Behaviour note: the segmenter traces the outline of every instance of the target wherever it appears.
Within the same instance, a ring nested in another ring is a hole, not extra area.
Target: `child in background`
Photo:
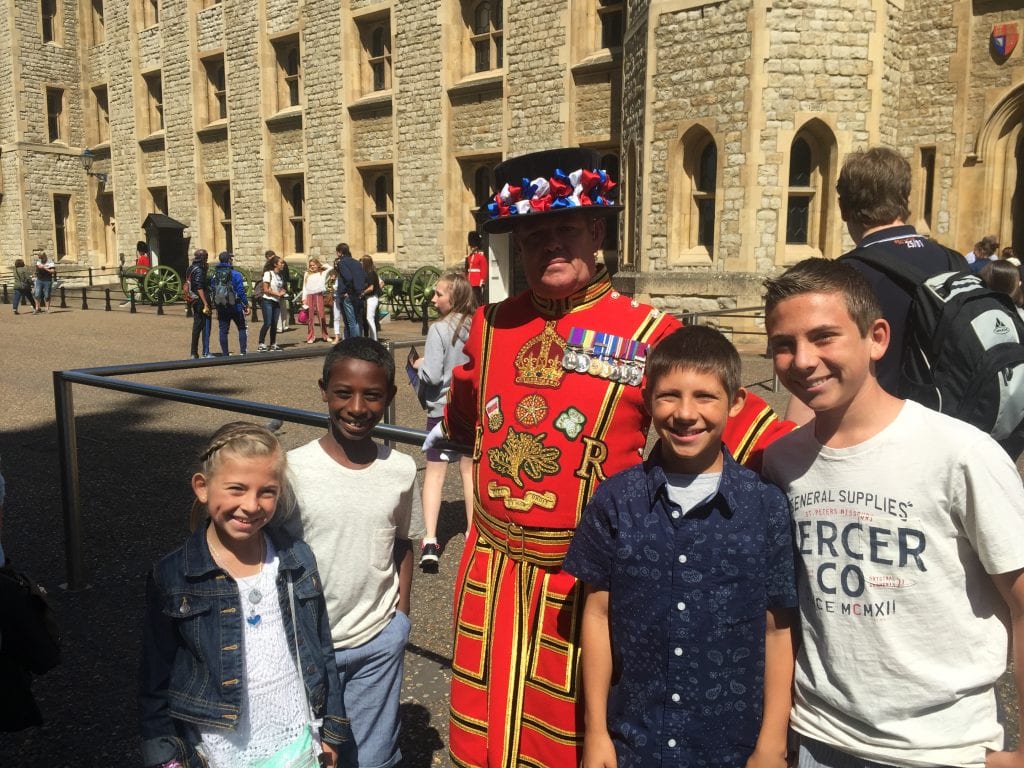
[[[409,614],[413,564],[411,539],[423,534],[415,463],[411,457],[375,442],[371,434],[396,394],[394,357],[380,343],[364,337],[352,337],[337,344],[327,353],[319,386],[328,409],[329,429],[322,437],[292,451],[288,455],[299,513],[288,525],[295,535],[310,543],[320,565],[338,671],[353,732],[355,762],[342,761],[342,765],[387,768],[402,760],[398,744],[400,695],[404,668],[404,653],[410,630]]]
[[[330,640],[329,624],[319,574],[310,548],[273,525],[278,506],[289,502],[285,456],[275,436],[260,426],[236,421],[219,429],[200,458],[202,469],[191,478],[196,499],[192,517],[193,532],[183,546],[157,562],[148,578],[139,701],[144,765],[164,768],[287,765],[315,768],[321,747],[329,765],[334,765],[337,750],[352,742]]]
[[[788,504],[780,490],[736,463],[721,443],[726,421],[741,412],[746,394],[739,384],[740,358],[732,344],[713,328],[689,325],[661,340],[647,360],[644,399],[660,440],[646,461],[603,482],[585,509],[562,568],[584,582],[582,638],[582,680],[585,709],[583,768],[667,766],[785,767],[794,651],[792,631],[797,603]]]
[[[790,498],[797,551],[802,640],[797,659],[791,724],[800,741],[799,766],[962,766],[1000,768],[1022,764],[1022,752],[1004,752],[1003,730],[997,718],[997,686],[1011,648],[1018,692],[1024,685],[1024,492],[1016,465],[990,436],[964,422],[885,392],[875,369],[890,343],[889,325],[868,280],[845,263],[818,258],[799,262],[776,279],[766,280],[766,328],[778,380],[815,414],[808,424],[772,444],[765,454],[764,471]]]
[[[1024,292],[1022,292],[1020,270],[1010,260],[988,261],[978,274],[981,279],[990,290],[1003,293],[1010,297],[1022,318],[1024,318]]]
[[[302,301],[308,312],[307,321],[307,344],[314,343],[316,336],[316,321],[318,317],[322,341],[329,341],[325,311],[325,302],[324,298],[326,287],[325,283],[327,272],[320,261],[315,258],[311,258],[308,263],[308,268],[303,278]]]
[[[268,251],[267,259],[264,265],[262,277],[263,291],[261,300],[264,316],[259,335],[258,351],[280,351],[280,347],[276,342],[282,298],[286,295],[285,285],[281,275],[284,264],[284,260],[272,251]],[[269,348],[265,343],[269,331],[270,343]]]
[[[465,275],[455,270],[443,274],[435,286],[432,302],[441,317],[431,325],[426,338],[424,355],[414,361],[420,379],[421,399],[426,404],[427,414],[426,431],[430,432],[442,419],[454,368],[467,360],[462,351],[469,334],[473,315],[476,306],[473,291]],[[431,448],[426,451],[426,466],[423,483],[423,511],[426,533],[421,546],[420,567],[424,572],[434,573],[438,571],[441,548],[437,539],[437,530],[444,479],[449,461],[439,450]],[[472,461],[471,456],[458,456],[459,468],[462,480],[466,517],[466,534],[468,538],[472,520],[473,490]]]
[[[381,281],[371,257],[367,255],[361,258],[360,262],[367,276],[367,284],[362,295],[365,307],[365,314],[364,323],[367,337],[378,340],[377,317],[377,310],[380,296],[382,292]]]

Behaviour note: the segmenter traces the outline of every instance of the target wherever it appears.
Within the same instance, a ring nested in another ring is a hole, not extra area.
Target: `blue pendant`
[[[255,626],[259,624],[261,620],[261,617],[258,613],[247,618],[246,620],[251,626]]]

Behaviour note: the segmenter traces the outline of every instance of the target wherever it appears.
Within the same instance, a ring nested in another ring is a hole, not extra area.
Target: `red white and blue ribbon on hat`
[[[496,194],[487,207],[491,219],[545,212],[556,209],[616,205],[611,198],[616,185],[605,170],[578,169],[567,174],[557,168],[549,179],[539,177],[531,181],[523,177],[520,185],[505,184],[501,191]]]

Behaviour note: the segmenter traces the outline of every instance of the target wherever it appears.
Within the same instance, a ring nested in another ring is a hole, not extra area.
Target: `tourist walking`
[[[211,301],[207,290],[208,252],[201,248],[195,251],[193,261],[186,272],[184,283],[185,297],[191,308],[193,319],[190,352],[192,360],[198,358],[198,348],[200,335],[202,339],[202,354],[204,358],[212,357],[210,352],[211,314]]]
[[[261,307],[263,314],[263,323],[259,333],[258,351],[280,351],[280,347],[275,343],[278,330],[277,323],[281,310],[280,301],[286,292],[281,274],[283,267],[283,260],[271,252],[264,265],[262,277],[263,289],[261,300]],[[266,346],[268,331],[270,344]]]
[[[51,293],[56,271],[56,264],[49,260],[46,252],[41,252],[35,264],[35,279],[34,292],[36,303],[33,313],[49,312]]]
[[[218,257],[218,265],[210,279],[208,295],[212,295],[214,308],[216,308],[219,326],[219,340],[222,356],[228,356],[228,334],[231,322],[237,326],[241,356],[247,354],[247,325],[246,316],[250,313],[244,278],[232,265],[234,255],[224,250]]]
[[[306,343],[311,344],[316,340],[316,325],[319,320],[322,341],[329,341],[325,311],[325,296],[327,272],[318,258],[311,258],[308,263],[308,267],[303,279],[302,302],[307,311],[307,336]]]
[[[361,337],[361,296],[366,287],[367,277],[360,263],[354,259],[347,243],[339,243],[336,248],[336,259],[333,266],[335,277],[335,297],[334,342],[340,341],[340,322],[344,322],[345,338]]]
[[[26,267],[24,259],[16,259],[12,278],[14,283],[12,305],[14,314],[18,316],[20,307],[23,301],[27,299],[35,311],[36,305],[33,295],[33,280],[30,270]]]
[[[362,294],[363,301],[365,306],[365,335],[375,340],[378,340],[377,312],[382,291],[382,285],[371,256],[365,255],[359,260],[367,276],[367,285]]]

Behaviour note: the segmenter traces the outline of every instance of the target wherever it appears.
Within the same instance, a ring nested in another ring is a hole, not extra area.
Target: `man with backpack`
[[[333,266],[335,277],[335,342],[337,339],[339,329],[337,319],[340,315],[344,323],[344,338],[358,337],[362,335],[360,318],[364,317],[362,295],[368,284],[367,274],[359,262],[354,259],[347,243],[339,243],[336,248],[336,259]]]
[[[222,356],[228,356],[228,334],[231,323],[234,322],[238,329],[240,355],[247,354],[247,329],[246,316],[250,313],[244,278],[232,265],[233,255],[227,251],[219,253],[218,264],[210,279],[208,296],[212,296],[212,304],[216,308],[219,326],[219,338]]]
[[[1024,447],[1024,326],[1010,300],[987,289],[977,277],[970,275],[963,256],[919,235],[908,223],[911,170],[908,162],[891,148],[876,147],[847,156],[837,183],[840,212],[857,247],[839,259],[864,275],[878,296],[882,312],[891,329],[889,346],[876,368],[879,385],[889,394],[914,400],[969,423],[991,434],[1014,459]],[[805,424],[812,415],[793,398],[786,417]]]

